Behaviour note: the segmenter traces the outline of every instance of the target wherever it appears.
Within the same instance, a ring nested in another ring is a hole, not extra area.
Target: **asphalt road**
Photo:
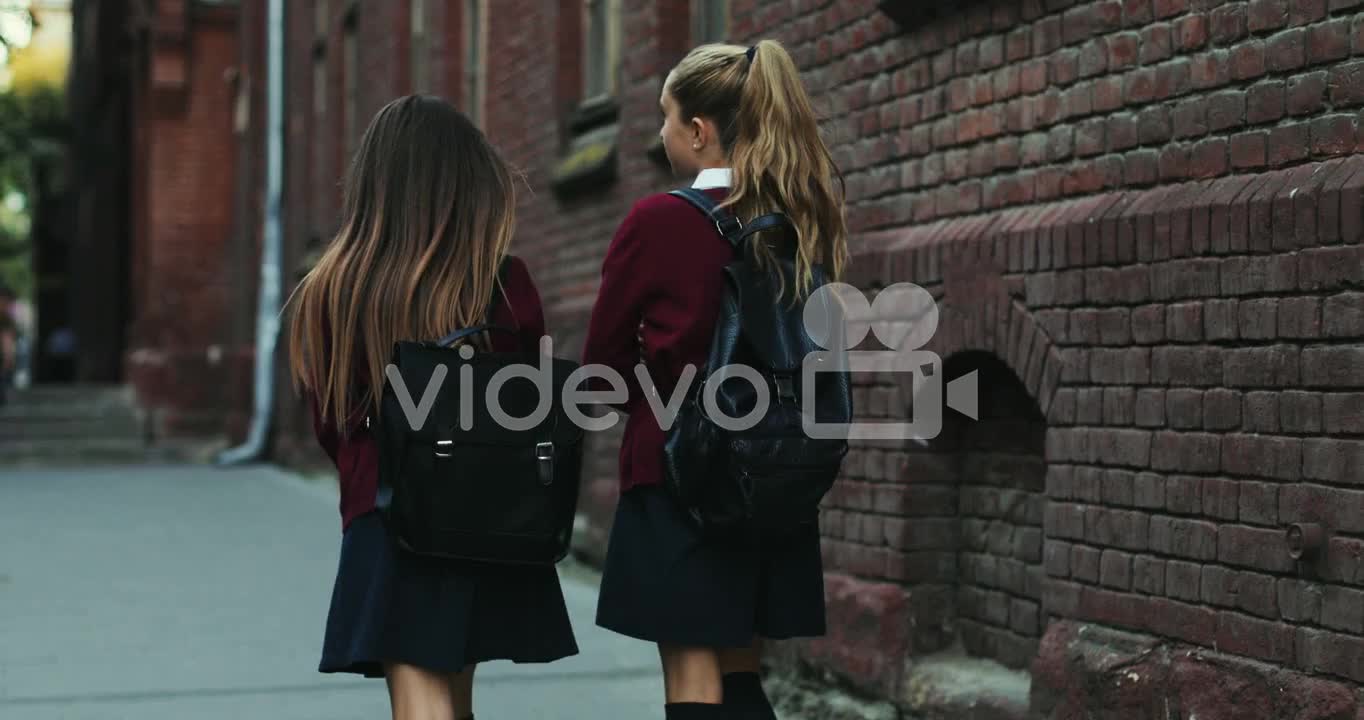
[[[339,544],[339,518],[334,491],[323,482],[306,480],[271,468],[145,467],[17,469],[0,467],[0,720],[207,720],[249,718],[272,720],[341,720],[389,717],[383,681],[318,674],[316,668]],[[653,648],[594,627],[595,577],[568,564],[559,568],[582,654],[550,665],[533,666],[493,663],[479,668],[474,707],[479,720],[517,719],[662,718],[661,681]]]

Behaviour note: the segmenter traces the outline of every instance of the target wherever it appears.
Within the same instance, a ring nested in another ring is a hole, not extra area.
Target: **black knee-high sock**
[[[665,708],[665,720],[727,720],[732,717],[726,705],[698,703],[666,703]]]
[[[739,713],[736,717],[741,717],[745,720],[776,720],[776,715],[765,692],[758,674],[753,672],[726,673],[723,678],[724,705],[733,709]]]

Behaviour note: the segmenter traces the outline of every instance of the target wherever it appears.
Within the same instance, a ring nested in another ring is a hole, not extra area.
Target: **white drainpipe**
[[[254,375],[254,405],[248,437],[243,445],[223,451],[217,459],[219,465],[230,465],[259,459],[266,448],[270,430],[274,400],[274,360],[280,323],[282,244],[281,204],[283,171],[284,31],[284,0],[267,0],[266,172],[266,209],[264,226],[257,322],[256,355]]]

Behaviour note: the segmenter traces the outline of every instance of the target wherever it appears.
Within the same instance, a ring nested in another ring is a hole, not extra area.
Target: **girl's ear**
[[[691,117],[689,124],[689,135],[693,150],[698,150],[705,146],[710,140],[708,136],[706,123],[701,117]]]

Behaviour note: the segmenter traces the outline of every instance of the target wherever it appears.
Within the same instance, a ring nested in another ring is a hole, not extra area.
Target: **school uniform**
[[[750,646],[754,635],[774,639],[823,635],[825,628],[823,579],[818,528],[778,543],[719,541],[702,537],[662,487],[664,435],[633,369],[642,360],[658,397],[669,399],[685,366],[704,366],[723,295],[723,266],[733,260],[733,250],[707,218],[685,200],[661,193],[637,202],[615,234],[603,264],[601,286],[589,326],[583,361],[609,366],[626,379],[627,399],[619,408],[629,414],[620,450],[621,494],[608,543],[596,619],[598,625],[625,635],[657,643],[718,648]],[[725,168],[703,170],[694,183],[720,201],[727,195],[731,175]]]
[[[441,672],[457,672],[471,664],[501,659],[522,663],[551,661],[578,653],[555,567],[516,567],[435,559],[414,555],[397,547],[375,508],[378,489],[378,447],[360,419],[344,434],[319,416],[314,402],[314,425],[319,442],[339,468],[343,535],[339,565],[331,601],[319,671],[326,673],[347,672],[380,678],[384,662],[399,662]],[[522,260],[511,256],[503,281],[503,295],[493,308],[491,322],[518,329],[515,337],[494,334],[491,341],[496,351],[536,347],[545,330],[540,297]],[[488,468],[490,482],[495,480],[497,467]]]

